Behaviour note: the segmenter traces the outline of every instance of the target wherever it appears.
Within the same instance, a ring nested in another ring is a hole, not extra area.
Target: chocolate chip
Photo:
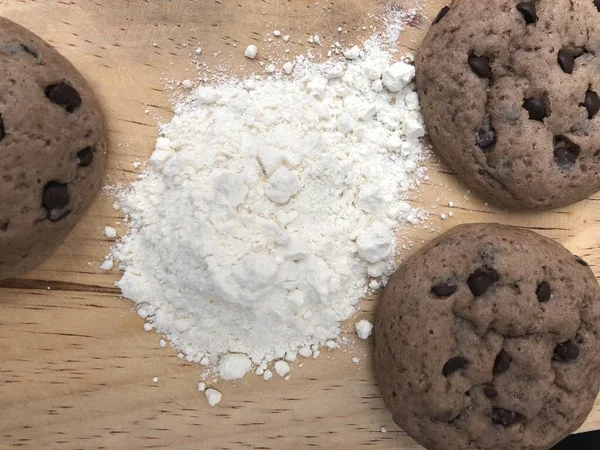
[[[48,86],[45,91],[46,96],[54,103],[65,108],[70,114],[83,103],[77,90],[70,85],[64,82]]]
[[[565,342],[556,346],[554,350],[552,359],[556,361],[565,363],[573,361],[577,359],[579,355],[579,347],[571,339]]]
[[[522,14],[527,24],[531,24],[536,23],[538,19],[536,11],[535,3],[531,2],[523,2],[516,6],[517,10]]]
[[[514,425],[524,420],[526,417],[516,412],[499,408],[493,408],[492,412],[490,416],[491,421],[495,424],[507,427],[508,426]]]
[[[458,356],[450,359],[446,362],[441,373],[446,377],[455,372],[459,370],[463,369],[468,366],[468,361],[464,357]]]
[[[77,153],[77,157],[79,161],[79,166],[82,167],[86,167],[90,165],[93,161],[94,157],[93,148],[91,147],[87,147]]]
[[[0,115],[0,141],[4,139],[6,136],[6,135],[3,118],[1,114]]]
[[[488,125],[486,125],[477,132],[476,139],[476,143],[478,147],[485,151],[490,151],[495,146],[496,142],[496,135],[495,130]]]
[[[70,196],[67,185],[53,181],[51,181],[45,185],[43,195],[43,206],[48,212],[50,220],[59,220],[58,212],[69,204]]]
[[[475,297],[479,297],[485,294],[490,287],[499,280],[499,274],[494,270],[486,267],[479,269],[475,270],[468,278],[467,283],[472,293]]]
[[[588,118],[591,119],[597,114],[600,109],[600,98],[597,93],[590,89],[586,92],[585,99],[583,105],[587,110],[588,114]]]
[[[561,68],[564,72],[568,74],[572,74],[574,66],[575,58],[573,54],[569,50],[565,49],[561,49],[558,53],[558,62]]]
[[[529,113],[529,118],[532,120],[542,121],[547,116],[545,103],[541,100],[534,98],[529,98],[524,101],[523,106]]]
[[[498,395],[499,394],[497,390],[494,388],[490,386],[485,386],[483,389],[483,391],[484,395],[488,398],[496,398]]]
[[[583,259],[579,257],[576,257],[576,262],[581,265],[587,267],[588,265],[588,263]]]
[[[580,153],[580,147],[564,136],[556,136],[554,139],[554,156],[556,164],[562,169],[568,169],[574,165]]]
[[[600,13],[600,0],[594,0],[594,4]]]
[[[444,6],[439,12],[433,22],[433,24],[435,24],[439,22],[448,12],[450,10],[449,6]]]
[[[542,281],[537,287],[536,291],[536,295],[539,302],[547,302],[551,297],[551,291],[550,286],[546,281]]]
[[[431,291],[435,296],[440,297],[448,297],[452,295],[456,292],[457,288],[456,283],[449,281],[444,281],[446,282],[441,282],[431,287]]]
[[[484,56],[477,56],[474,54],[469,54],[468,62],[473,71],[480,77],[490,79],[492,78],[492,72],[489,59]]]
[[[497,375],[506,372],[509,368],[511,363],[511,359],[509,355],[502,349],[496,358],[493,369],[493,375]]]

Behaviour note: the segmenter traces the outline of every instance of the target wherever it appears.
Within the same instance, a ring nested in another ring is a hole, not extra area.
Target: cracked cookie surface
[[[417,86],[425,122],[434,147],[461,179],[494,201],[510,208],[544,209],[562,206],[581,200],[600,189],[600,9],[594,0],[541,0],[530,2],[511,0],[454,0],[452,4],[439,12],[420,49],[415,62]]]
[[[24,28],[4,18],[0,18],[0,247],[0,279],[16,276],[36,266],[48,257],[86,210],[100,187],[105,165],[106,139],[104,122],[100,107],[90,87],[78,71],[50,45]]]
[[[588,415],[600,388],[600,288],[589,266],[556,242],[524,229],[494,224],[470,224],[456,227],[431,242],[404,263],[391,278],[382,296],[375,325],[375,367],[382,395],[397,424],[429,450],[546,450],[580,426]]]

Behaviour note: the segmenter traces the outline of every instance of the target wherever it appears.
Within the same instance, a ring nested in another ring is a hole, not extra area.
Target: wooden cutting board
[[[182,362],[173,349],[158,347],[159,335],[143,331],[143,322],[114,286],[119,274],[98,269],[111,243],[102,235],[105,224],[124,231],[121,215],[111,207],[112,201],[105,193],[98,198],[90,212],[48,262],[22,278],[3,281],[0,286],[0,448],[61,449],[263,449],[336,448],[421,449],[392,422],[375,385],[370,357],[372,342],[361,342],[340,351],[324,351],[318,360],[303,360],[303,368],[295,367],[288,382],[277,378],[267,382],[253,375],[238,383],[218,382],[224,401],[211,409],[196,388],[200,373],[199,366]],[[388,2],[373,0],[72,0],[0,0],[0,13],[39,34],[73,62],[94,86],[105,111],[110,137],[108,184],[131,182],[139,171],[131,163],[145,160],[153,150],[157,121],[170,118],[172,92],[164,90],[167,80],[195,79],[196,69],[189,56],[198,44],[204,49],[199,62],[214,71],[218,66],[241,73],[261,72],[257,62],[243,58],[245,45],[256,43],[264,59],[270,34],[276,28],[292,36],[291,53],[305,53],[308,34],[318,33],[325,47],[312,50],[323,55],[334,40],[346,45],[358,44],[372,31],[368,28],[387,7],[406,8],[412,4],[407,0]],[[484,203],[457,182],[451,171],[434,156],[428,162],[430,179],[413,194],[413,205],[427,207],[433,214],[429,229],[413,228],[404,240],[414,242],[411,252],[433,237],[432,228],[441,231],[463,222],[490,221],[521,225],[556,239],[588,261],[600,275],[600,195],[571,207],[544,213],[508,214]],[[416,49],[436,12],[443,6],[442,0],[428,2],[400,39],[406,51]],[[598,404],[582,429],[600,428],[600,408]],[[359,318],[372,316],[373,298],[365,300]],[[280,41],[273,43],[269,53],[281,59],[284,48]],[[454,217],[442,222],[440,214],[449,212],[448,201],[455,202]],[[355,355],[361,359],[358,367],[351,360]],[[349,32],[338,35],[338,25]]]

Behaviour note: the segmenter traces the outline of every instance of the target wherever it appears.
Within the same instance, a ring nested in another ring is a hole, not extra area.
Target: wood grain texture
[[[303,360],[303,367],[294,368],[290,381],[276,379],[266,382],[254,375],[239,383],[217,383],[225,398],[217,407],[211,409],[196,388],[201,368],[181,361],[173,349],[158,347],[159,335],[143,331],[143,321],[132,311],[132,303],[119,297],[116,272],[103,272],[98,268],[110,244],[102,232],[104,226],[123,222],[104,193],[67,240],[44,265],[21,278],[0,282],[0,448],[56,449],[265,449],[333,448],[421,449],[393,424],[375,385],[370,359],[372,342],[360,342],[340,351],[324,351],[318,360]],[[26,26],[57,47],[90,80],[105,110],[110,136],[108,183],[128,183],[136,177],[133,161],[144,161],[152,151],[156,135],[156,119],[167,120],[170,115],[172,93],[164,90],[165,80],[193,78],[195,71],[188,54],[199,43],[208,68],[222,67],[242,73],[258,70],[257,61],[244,60],[243,49],[252,42],[265,49],[271,23],[297,40],[317,31],[323,42],[358,43],[369,31],[361,30],[387,7],[406,8],[410,1],[352,0],[261,0],[75,0],[0,0],[0,14]],[[449,169],[433,155],[428,162],[429,177],[414,194],[412,203],[434,212],[429,229],[412,228],[404,238],[410,253],[433,236],[431,227],[440,232],[461,222],[491,221],[520,225],[550,236],[587,260],[600,275],[600,195],[571,207],[543,213],[509,213],[485,204],[459,184]],[[415,20],[400,40],[403,48],[415,50],[443,0],[425,4],[426,21]],[[596,406],[583,430],[600,428],[600,405]],[[358,318],[371,317],[376,299],[366,299]],[[452,200],[454,217],[443,222],[439,217]],[[307,50],[300,44],[292,43],[292,54]],[[338,35],[335,29],[342,24],[350,33]],[[362,358],[358,367],[350,361],[353,355]],[[274,47],[270,52],[279,56],[284,48]],[[390,432],[380,433],[384,425]]]

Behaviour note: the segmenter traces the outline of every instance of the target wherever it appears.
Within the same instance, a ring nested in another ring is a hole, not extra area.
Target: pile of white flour
[[[366,293],[383,285],[395,268],[396,233],[404,221],[416,223],[419,214],[403,200],[420,176],[421,138],[424,134],[413,78],[414,66],[401,62],[391,65],[390,54],[376,41],[367,41],[355,59],[316,64],[298,58],[292,76],[272,76],[267,79],[253,78],[197,88],[184,103],[177,106],[172,121],[162,126],[149,169],[118,201],[129,218],[130,231],[115,247],[112,255],[121,262],[125,274],[118,284],[124,296],[134,301],[141,316],[166,337],[188,360],[217,366],[222,379],[242,378],[251,369],[269,379],[273,372],[267,368],[270,361],[318,355],[318,346],[340,336],[339,324],[353,315],[357,304]],[[282,377],[290,368],[282,363],[272,369]]]

